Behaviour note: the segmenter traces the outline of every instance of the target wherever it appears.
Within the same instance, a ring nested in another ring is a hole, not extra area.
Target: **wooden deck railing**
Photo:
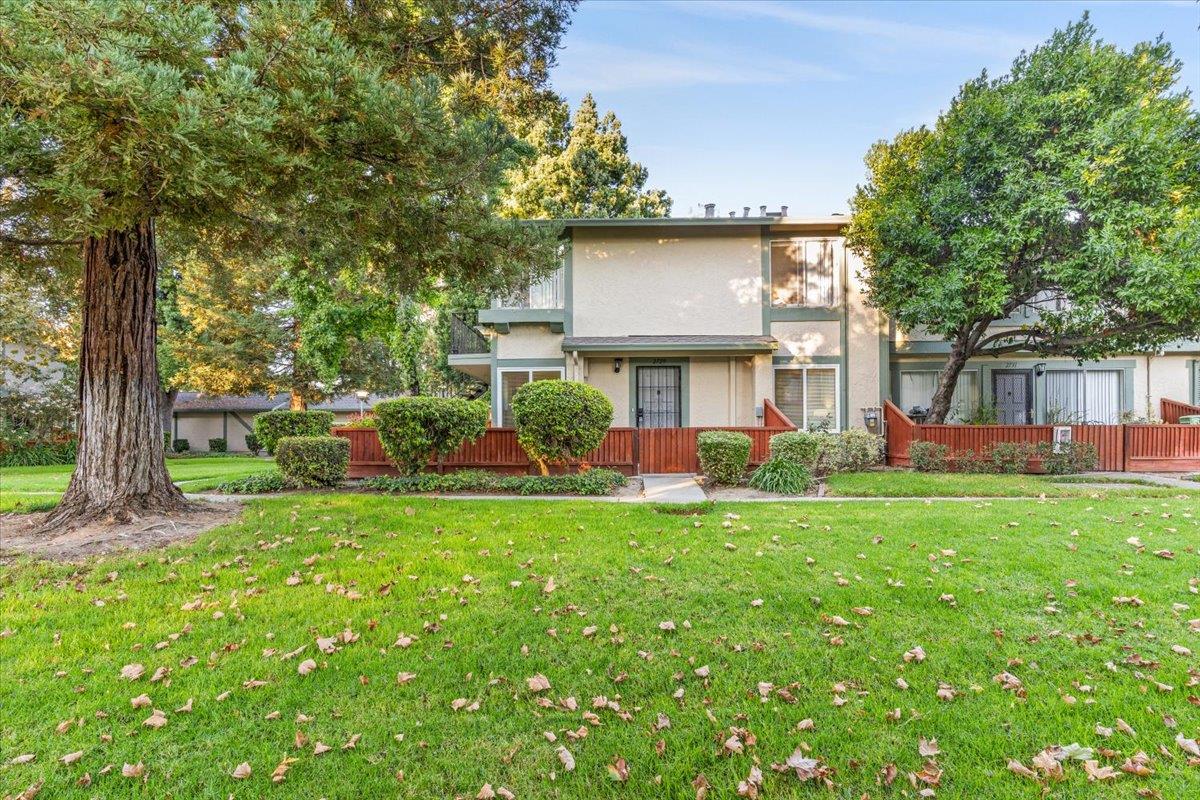
[[[1160,415],[1164,423],[1173,424],[1177,424],[1181,416],[1190,415],[1200,415],[1200,406],[1181,402],[1165,398],[1160,398]]]

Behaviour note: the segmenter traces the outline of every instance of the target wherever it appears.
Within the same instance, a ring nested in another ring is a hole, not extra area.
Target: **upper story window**
[[[835,241],[831,239],[814,239],[795,238],[784,240],[773,240],[770,245],[771,305],[778,307],[832,307],[835,303]]]
[[[530,282],[527,286],[507,297],[499,298],[493,305],[498,308],[517,309],[563,309],[565,304],[565,265],[561,264],[557,269],[544,279]]]

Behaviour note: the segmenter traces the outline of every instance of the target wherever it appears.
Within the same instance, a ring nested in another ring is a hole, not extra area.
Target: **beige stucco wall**
[[[630,425],[629,412],[629,372],[628,359],[625,360],[621,372],[613,373],[613,358],[584,358],[584,377],[586,382],[604,393],[614,405],[613,425],[617,427],[626,427]]]
[[[761,248],[758,230],[702,236],[672,232],[671,236],[576,229],[572,252],[572,288],[573,336],[664,335],[758,335],[762,334],[761,277]]]
[[[866,285],[860,274],[864,268],[860,257],[847,250],[847,345],[848,353],[845,375],[841,378],[847,382],[848,390],[847,420],[850,427],[863,427],[863,408],[881,405],[880,380],[881,372],[888,370],[886,350],[881,356],[881,338],[888,330],[886,318],[877,310],[867,305]]]
[[[1138,417],[1160,418],[1160,400],[1164,398],[1185,402],[1190,402],[1190,374],[1189,363],[1196,356],[1188,355],[1164,355],[1150,357],[1140,356],[1135,360],[1134,379],[1134,409]]]
[[[771,323],[771,334],[780,342],[775,356],[787,358],[796,358],[802,361],[814,356],[840,356],[840,322],[834,321],[775,322]]]
[[[534,358],[563,358],[561,346],[563,337],[561,333],[552,333],[548,325],[521,324],[512,326],[509,333],[498,335],[496,353],[498,359]]]

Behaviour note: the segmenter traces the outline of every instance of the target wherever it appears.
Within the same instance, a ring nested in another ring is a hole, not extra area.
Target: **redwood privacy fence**
[[[610,428],[602,444],[580,461],[591,466],[613,469],[628,475],[647,473],[687,473],[700,471],[695,437],[703,430],[727,430],[745,432],[752,440],[751,463],[757,465],[769,456],[769,438],[778,433],[797,430],[791,420],[769,400],[764,400],[763,426],[663,428]],[[470,468],[517,474],[536,473],[536,466],[519,445],[514,428],[489,428],[481,439],[464,445],[440,461],[430,461],[429,468],[438,472]],[[399,474],[394,465],[385,455],[375,428],[338,427],[332,430],[333,435],[349,439],[351,447],[348,477],[353,478]]]
[[[1071,425],[1073,441],[1093,443],[1097,450],[1100,470],[1138,472],[1184,472],[1200,470],[1200,426],[1175,424],[1182,415],[1200,412],[1199,407],[1164,399],[1161,404],[1162,417],[1170,424]],[[890,466],[910,466],[909,445],[915,441],[929,441],[947,445],[953,451],[971,450],[977,453],[985,452],[996,444],[1004,442],[1051,443],[1053,439],[1054,425],[936,425],[915,423],[890,401],[885,403],[887,461]]]

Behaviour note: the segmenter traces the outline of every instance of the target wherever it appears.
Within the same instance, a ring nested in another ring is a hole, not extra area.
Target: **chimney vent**
[[[787,217],[788,213],[788,206],[786,205],[782,205],[781,208],[781,216],[783,217]]]
[[[715,214],[715,203],[707,203],[704,205],[705,213],[705,218],[713,218]]]
[[[760,205],[759,209],[761,218],[767,216],[767,205]]]
[[[743,207],[743,217],[749,217],[750,207],[746,206],[748,207]]]
[[[729,211],[728,214],[729,217],[732,218],[736,217],[736,211]]]

